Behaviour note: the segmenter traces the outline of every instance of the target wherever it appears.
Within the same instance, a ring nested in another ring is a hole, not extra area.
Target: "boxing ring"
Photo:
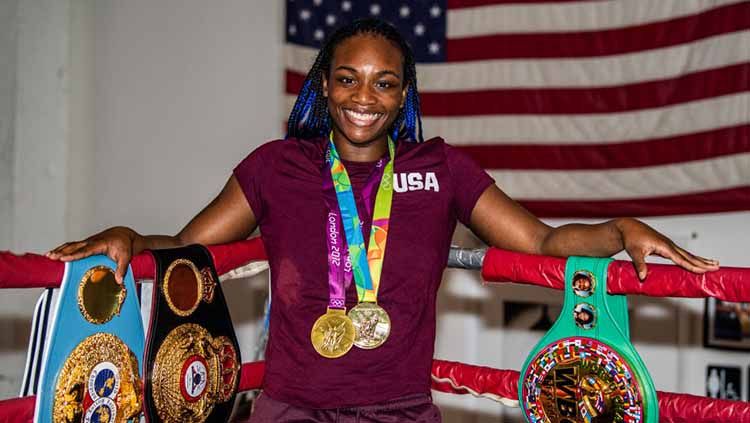
[[[640,283],[629,261],[613,261],[607,271],[607,292],[611,294],[698,298],[712,297],[731,302],[750,302],[750,269],[725,267],[717,271],[701,275],[691,273],[673,265],[649,264],[648,283]],[[452,250],[449,266],[480,270],[485,283],[521,283],[560,290],[564,289],[566,259],[515,253],[491,248],[487,250]],[[468,394],[493,400],[508,406],[518,406],[518,385],[520,374],[514,370],[504,370],[436,359],[432,366],[432,390],[462,395]],[[750,402],[720,400],[686,394],[657,391],[660,421],[677,423],[750,422]],[[59,286],[65,267],[64,263],[50,260],[43,256],[32,254],[17,255],[7,252],[0,252],[0,288],[53,288]],[[265,251],[259,237],[250,240],[208,247],[213,258],[217,272],[223,281],[244,277],[257,272],[258,263],[266,259]],[[33,419],[35,396],[0,400],[0,422],[31,422]],[[238,392],[259,389],[263,378],[264,362],[256,361],[242,364]],[[154,260],[150,253],[144,252],[132,258],[131,267],[136,281],[153,280],[155,271]]]

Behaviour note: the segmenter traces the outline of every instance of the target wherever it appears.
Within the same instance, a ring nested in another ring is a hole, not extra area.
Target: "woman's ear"
[[[327,78],[323,75],[321,75],[322,85],[322,90],[323,96],[327,98],[328,96],[328,85]]]

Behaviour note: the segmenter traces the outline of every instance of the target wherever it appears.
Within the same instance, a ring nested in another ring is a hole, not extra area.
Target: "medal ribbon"
[[[346,300],[346,290],[351,285],[352,277],[352,267],[349,253],[345,247],[341,232],[341,216],[336,205],[337,200],[335,194],[333,181],[330,173],[326,168],[323,174],[323,192],[325,201],[328,211],[326,221],[326,238],[328,265],[329,299],[328,307],[335,309],[344,309]]]
[[[375,168],[368,178],[362,191],[364,203],[370,205],[375,184],[379,182],[375,202],[370,235],[369,247],[366,251],[362,229],[362,221],[358,212],[350,179],[331,138],[329,140],[327,159],[344,230],[354,279],[357,289],[359,302],[376,302],[385,252],[393,195],[393,166],[395,154],[395,143],[388,137],[389,158],[383,158],[376,163]],[[329,208],[329,216],[336,208]]]

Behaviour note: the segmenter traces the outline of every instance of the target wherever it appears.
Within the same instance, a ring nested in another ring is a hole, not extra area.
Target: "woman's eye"
[[[339,82],[345,85],[350,85],[354,83],[354,81],[352,78],[346,77],[341,77],[337,80],[339,80]]]
[[[394,86],[395,85],[387,81],[380,81],[376,83],[376,85],[378,88],[385,89],[390,88]]]

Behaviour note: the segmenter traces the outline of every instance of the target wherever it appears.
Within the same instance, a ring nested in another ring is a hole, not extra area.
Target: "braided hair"
[[[328,39],[319,52],[305,79],[288,119],[287,138],[291,137],[309,139],[328,135],[331,130],[331,122],[326,99],[323,95],[322,78],[328,77],[335,48],[343,41],[357,35],[364,34],[380,36],[396,44],[399,48],[403,57],[404,84],[408,87],[403,107],[389,130],[389,134],[393,140],[402,139],[412,142],[423,142],[421,114],[414,55],[411,49],[399,32],[390,24],[381,20],[369,18],[357,20],[336,30]]]

